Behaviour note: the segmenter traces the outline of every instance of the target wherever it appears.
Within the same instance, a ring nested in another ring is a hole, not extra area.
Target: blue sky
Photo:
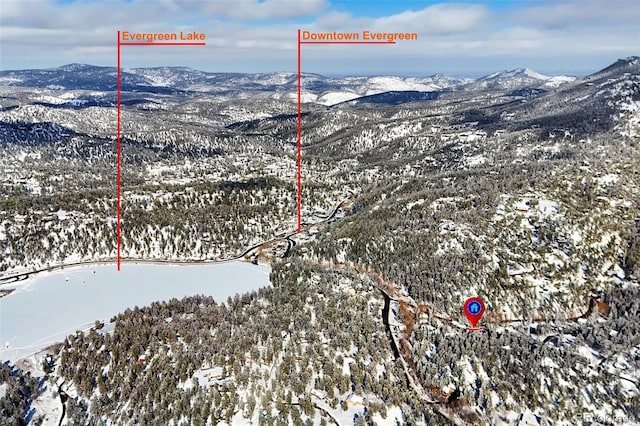
[[[319,32],[372,30],[378,32],[417,32],[420,40],[383,47],[343,46],[303,46],[303,71],[327,74],[375,74],[426,75],[444,73],[465,76],[477,76],[505,69],[528,67],[542,73],[583,75],[601,69],[619,58],[640,54],[640,2],[633,0],[493,1],[340,0],[0,0],[0,69],[45,68],[75,62],[111,66],[115,65],[115,35],[118,30],[137,32],[164,32],[197,31],[207,34],[206,48],[127,48],[123,53],[123,67],[174,65],[188,66],[209,71],[246,72],[296,71],[296,36],[298,28]]]

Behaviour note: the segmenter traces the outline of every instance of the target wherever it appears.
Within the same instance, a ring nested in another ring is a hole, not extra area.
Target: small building
[[[523,214],[527,214],[531,207],[531,201],[527,199],[525,199],[516,203],[514,207],[515,207],[516,212]]]

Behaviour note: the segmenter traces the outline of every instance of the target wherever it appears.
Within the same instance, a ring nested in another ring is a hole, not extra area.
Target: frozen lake
[[[152,302],[198,294],[211,295],[219,302],[225,302],[229,296],[245,293],[269,285],[270,268],[241,262],[188,266],[176,265],[145,265],[123,264],[119,273],[114,264],[76,267],[39,275],[26,281],[2,287],[7,289],[15,285],[16,290],[7,296],[0,298],[0,360],[18,360],[62,339],[78,330],[88,329],[97,320],[107,321],[112,317],[128,308],[147,306]]]

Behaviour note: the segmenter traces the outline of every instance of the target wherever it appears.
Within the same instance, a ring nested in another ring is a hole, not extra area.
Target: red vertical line
[[[121,55],[120,32],[119,30],[117,33],[118,40],[117,38],[117,175],[116,179],[117,183],[117,263],[117,270],[120,271],[121,267]]]
[[[298,28],[297,63],[297,90],[298,88],[297,97],[297,231],[301,233],[301,154],[301,32]]]

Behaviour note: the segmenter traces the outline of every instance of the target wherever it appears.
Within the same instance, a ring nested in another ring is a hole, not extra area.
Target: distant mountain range
[[[469,92],[487,93],[514,98],[534,98],[551,91],[558,92],[561,97],[567,97],[566,107],[574,104],[574,93],[582,93],[577,98],[580,102],[597,92],[593,86],[596,82],[603,87],[611,77],[626,73],[637,74],[640,67],[640,60],[637,56],[622,59],[598,72],[582,78],[567,76],[546,76],[527,68],[521,68],[493,73],[477,79],[461,78],[438,74],[426,77],[369,76],[332,78],[306,72],[302,76],[302,103],[330,106],[348,102],[353,105],[362,103],[379,104],[396,104],[420,101],[427,101]],[[124,68],[121,75],[122,101],[124,105],[159,101],[165,95],[186,95],[191,94],[214,95],[219,99],[237,100],[252,99],[289,104],[297,101],[297,74],[289,72],[259,73],[253,74],[204,72],[185,67]],[[35,89],[29,96],[35,103],[62,108],[84,108],[92,106],[115,106],[116,68],[79,64],[69,64],[57,68],[45,69],[0,71],[0,86]],[[0,109],[10,109],[17,105],[14,98],[0,98]]]
[[[528,68],[519,68],[509,71],[497,72],[480,78],[468,84],[463,86],[463,88],[470,88],[474,90],[489,89],[495,89],[504,90],[517,89],[525,87],[546,88],[554,88],[566,83],[576,80],[577,77],[560,75],[561,76],[548,76],[540,74]]]
[[[373,76],[332,78],[305,72],[302,77],[303,93],[303,102],[312,102],[325,105],[331,105],[361,97],[375,95],[387,92],[411,91],[416,92],[433,92],[463,90],[513,90],[527,87],[545,90],[576,80],[572,76],[545,76],[529,69],[520,69],[498,72],[477,79],[463,78],[439,74],[425,77]],[[247,74],[233,73],[211,73],[184,67],[156,67],[152,68],[124,68],[121,77],[122,90],[155,93],[173,93],[194,91],[236,96],[241,93],[271,92],[279,93],[292,100],[296,100],[297,74],[289,72]],[[83,90],[111,92],[116,90],[116,68],[79,64],[69,64],[57,68],[45,69],[0,71],[0,86],[30,87],[51,90]]]

